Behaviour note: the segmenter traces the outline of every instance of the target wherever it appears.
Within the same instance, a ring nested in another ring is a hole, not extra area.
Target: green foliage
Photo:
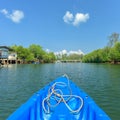
[[[84,56],[82,60],[83,62],[94,63],[99,63],[112,62],[117,63],[115,62],[120,62],[120,42],[116,42],[116,43],[112,48],[108,47],[104,47],[106,48],[96,50]]]
[[[26,57],[26,49],[21,46],[15,46],[17,45],[13,46],[12,45],[13,52],[14,50],[17,54],[19,60],[20,59],[24,60]]]
[[[70,60],[82,60],[80,59],[84,56],[81,54],[82,55],[78,54],[74,54],[76,53],[72,54],[71,54],[67,56],[67,59]]]
[[[56,59],[54,53],[50,52],[51,53],[47,53],[43,55],[43,61],[46,63],[50,63],[48,62],[53,63]]]
[[[84,62],[96,63],[100,63],[101,62],[103,58],[102,53],[103,53],[102,49],[97,49],[99,50],[96,50],[84,56],[82,60]]]
[[[25,48],[22,46],[17,46],[15,45],[10,48],[14,49],[12,50],[17,53],[17,58],[23,61],[24,62],[35,62],[33,61],[45,62],[49,63],[50,62],[54,62],[55,61],[55,57],[54,53],[50,52],[52,53],[48,53],[44,51],[40,45],[37,45],[33,44],[31,45],[27,48]]]
[[[120,42],[118,42],[114,45],[113,49],[112,47],[109,54],[109,58],[110,58],[112,62],[117,63],[115,62],[120,62]]]
[[[41,60],[42,59],[44,54],[45,54],[45,52],[40,45],[37,45],[33,44],[29,46],[30,53],[31,52],[34,56],[34,58],[38,58],[36,59]]]
[[[83,62],[98,63],[112,62],[115,63],[120,62],[120,45],[119,38],[119,34],[115,33],[113,33],[109,38],[109,43],[106,48],[96,50],[84,56],[82,60]]]

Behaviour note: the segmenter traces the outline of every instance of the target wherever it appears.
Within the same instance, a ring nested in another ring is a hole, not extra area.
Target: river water
[[[25,102],[37,91],[53,80],[62,75],[67,74],[71,80],[87,93],[88,95],[92,97],[97,104],[109,115],[112,120],[120,120],[120,65],[100,64],[75,63],[57,63],[53,64],[39,64],[19,65],[10,65],[7,67],[0,68],[0,120],[4,120],[14,111],[21,105]]]

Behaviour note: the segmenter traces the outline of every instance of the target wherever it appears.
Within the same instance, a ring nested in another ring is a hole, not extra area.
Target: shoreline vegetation
[[[56,59],[54,53],[52,52],[46,52],[45,49],[44,51],[40,45],[33,44],[31,45],[27,48],[25,48],[22,46],[16,46],[18,45],[11,46],[12,52],[18,53],[17,54],[17,60],[23,61],[21,63],[25,64],[30,63],[36,63],[34,64],[43,63],[53,63],[55,60]]]
[[[109,41],[107,46],[102,49],[98,49],[93,51],[93,52],[87,54],[83,57],[82,61],[86,63],[107,63],[116,64],[120,64],[120,42],[119,35],[118,33],[114,33],[110,36],[109,37]]]
[[[10,47],[12,50],[12,52],[16,52],[17,54],[17,60],[20,60],[22,64],[25,64],[30,63],[28,64],[35,63],[35,64],[42,63],[53,63],[57,61],[63,61],[67,62],[72,61],[77,61],[85,63],[107,63],[116,64],[120,64],[120,44],[119,35],[118,33],[114,33],[109,36],[109,41],[106,47],[103,47],[105,48],[95,50],[89,53],[84,55],[82,53],[81,55],[75,54],[70,55],[64,54],[58,57],[52,52],[46,52],[45,49],[44,51],[40,45],[33,44],[28,47],[29,48],[24,48],[23,46],[19,46],[15,45]]]

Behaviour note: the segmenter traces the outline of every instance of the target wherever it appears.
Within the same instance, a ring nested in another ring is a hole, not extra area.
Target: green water
[[[110,116],[112,120],[120,120],[120,65],[100,64],[94,64],[74,63],[56,63],[58,64],[54,64],[26,65],[9,65],[8,67],[0,68],[0,120],[4,120],[14,111],[23,103],[31,97],[33,93],[34,93],[47,84],[51,81],[62,75],[66,73],[72,81],[76,83],[79,87],[89,94],[102,109]]]

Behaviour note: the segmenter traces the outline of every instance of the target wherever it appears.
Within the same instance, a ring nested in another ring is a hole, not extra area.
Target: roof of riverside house
[[[9,47],[5,46],[0,46],[0,48],[5,48],[9,50],[13,50]]]

